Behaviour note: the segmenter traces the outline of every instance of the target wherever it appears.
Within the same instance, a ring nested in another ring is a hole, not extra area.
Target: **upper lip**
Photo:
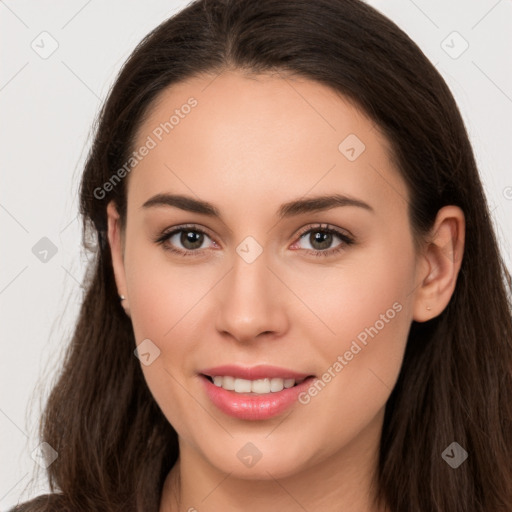
[[[249,380],[254,380],[268,378],[279,378],[300,380],[312,375],[298,372],[289,369],[266,365],[260,365],[249,367],[228,364],[226,365],[218,366],[204,369],[199,372],[204,375],[212,377],[217,376],[229,376]]]

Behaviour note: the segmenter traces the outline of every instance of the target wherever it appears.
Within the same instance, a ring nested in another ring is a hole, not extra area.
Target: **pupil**
[[[330,233],[326,233],[316,232],[313,237],[313,242],[318,243],[320,243],[320,247],[316,247],[319,249],[324,249],[328,248],[331,244],[332,238],[332,234]],[[312,246],[315,247],[314,243],[312,243]]]
[[[190,249],[195,249],[201,247],[203,234],[199,233],[191,232],[183,232],[181,236],[181,242],[185,248]]]

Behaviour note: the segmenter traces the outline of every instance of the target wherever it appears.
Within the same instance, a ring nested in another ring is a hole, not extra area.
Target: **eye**
[[[204,231],[195,226],[179,226],[169,231],[164,233],[155,240],[156,243],[162,245],[164,249],[177,254],[185,256],[194,256],[203,249],[205,249],[204,243],[211,239]]]
[[[327,225],[317,225],[319,226],[310,227],[305,231],[300,234],[299,242],[303,241],[310,246],[304,248],[308,254],[311,254],[317,256],[330,256],[346,249],[346,248],[354,243],[354,239],[352,237],[338,229]],[[341,242],[333,248],[331,247],[337,238]]]
[[[298,247],[305,250],[307,254],[311,254],[315,256],[330,256],[342,251],[355,242],[353,238],[339,229],[328,225],[320,225],[309,227],[300,233],[299,242],[306,242],[311,247]],[[175,227],[169,231],[162,233],[155,241],[155,243],[162,245],[164,249],[173,253],[183,256],[196,256],[201,255],[203,250],[208,248],[208,240],[217,245],[206,232],[195,225],[188,226],[179,226]],[[337,238],[341,242],[333,248],[331,247]]]

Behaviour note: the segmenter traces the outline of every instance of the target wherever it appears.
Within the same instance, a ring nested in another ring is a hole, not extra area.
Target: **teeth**
[[[227,390],[235,390],[235,379],[232,377],[220,377],[220,379],[223,379],[220,385],[222,387]]]
[[[254,393],[263,394],[272,392],[271,391],[270,379],[266,378],[264,379],[260,379],[252,381],[251,386],[251,391]]]
[[[235,382],[234,391],[238,393],[246,393],[251,392],[251,382],[252,381],[248,380],[237,378],[236,377]]]
[[[283,379],[279,378],[272,378],[270,381],[270,391],[272,392],[276,392],[280,391],[284,388]]]
[[[218,387],[238,393],[245,393],[266,394],[272,392],[279,392],[285,389],[293,387],[296,383],[295,379],[270,378],[251,380],[236,378],[229,376],[213,376],[213,383]],[[299,383],[305,379],[301,379],[296,382]]]
[[[284,387],[287,388],[293,387],[295,384],[295,380],[293,379],[285,379],[284,382]]]

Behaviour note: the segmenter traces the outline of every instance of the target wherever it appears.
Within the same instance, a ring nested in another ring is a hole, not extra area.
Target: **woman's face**
[[[370,120],[328,88],[316,82],[271,76],[248,77],[236,71],[193,79],[165,91],[139,129],[135,148],[138,158],[128,176],[128,202],[123,263],[115,266],[119,290],[126,296],[145,377],[155,400],[180,437],[180,450],[210,467],[247,478],[285,477],[340,455],[357,457],[370,446],[376,450],[386,402],[398,376],[415,305],[415,289],[425,269],[416,258],[407,212],[408,195],[404,181],[390,163],[386,141]]]

